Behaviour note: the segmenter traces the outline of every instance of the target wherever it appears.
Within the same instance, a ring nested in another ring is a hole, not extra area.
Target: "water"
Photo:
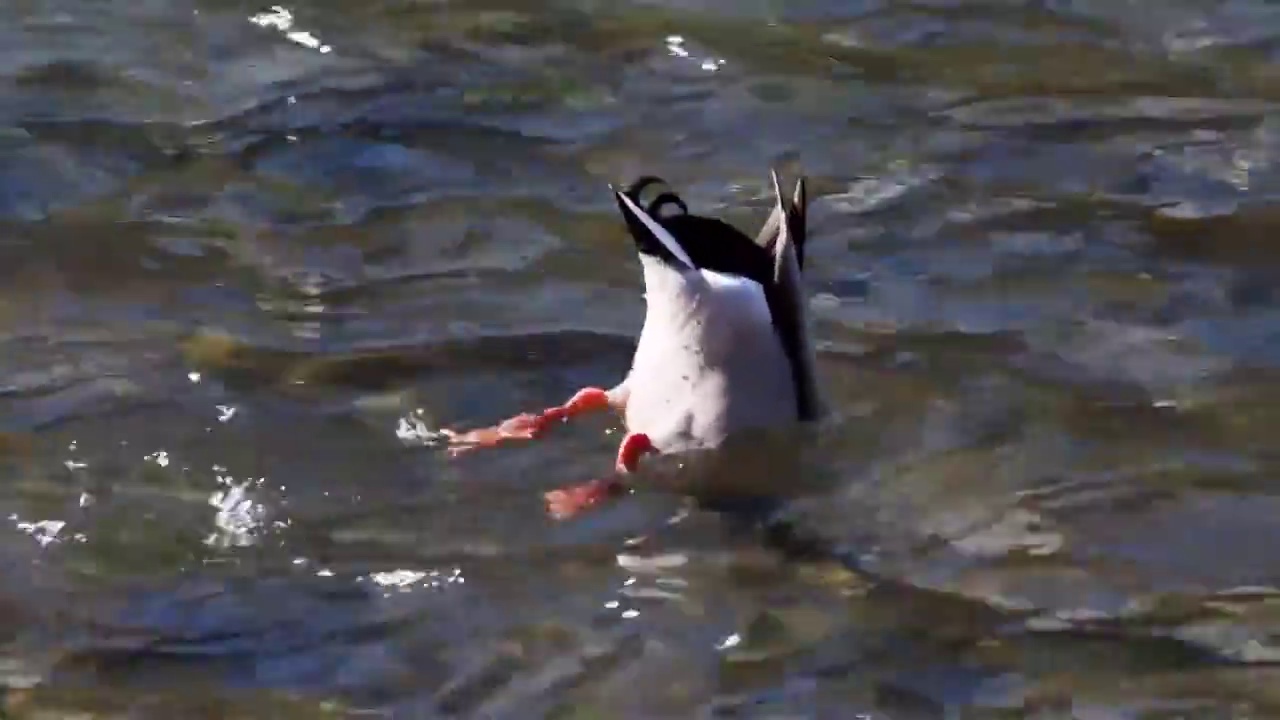
[[[1280,185],[1280,9],[1266,1],[681,2],[308,2],[279,7],[228,0],[13,0],[0,9],[0,662],[5,712],[19,718],[324,717],[631,718],[1280,717],[1280,609],[1275,434],[1280,417],[1280,306],[1276,203]],[[821,553],[801,555],[663,490],[643,491],[568,523],[544,516],[541,493],[606,471],[619,437],[606,421],[584,421],[534,445],[448,460],[433,431],[488,422],[621,377],[642,315],[638,268],[606,185],[662,174],[697,208],[754,228],[769,210],[768,167],[811,177],[810,291],[832,418],[812,433],[814,487],[786,507],[791,530],[820,539]]]

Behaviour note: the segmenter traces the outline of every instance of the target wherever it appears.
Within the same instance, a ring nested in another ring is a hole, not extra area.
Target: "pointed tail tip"
[[[803,211],[807,204],[807,179],[803,174],[797,177],[792,195],[789,199],[791,208],[787,208],[788,200],[782,190],[782,181],[776,168],[770,168],[770,177],[777,203],[787,210],[793,209]]]
[[[671,233],[632,200],[628,193],[615,191],[615,197],[631,235],[641,253],[664,257],[688,269],[697,269],[689,255]]]
[[[614,197],[625,217],[629,219],[633,218],[638,220],[644,213],[642,209],[633,201],[626,191],[620,190],[611,186]]]

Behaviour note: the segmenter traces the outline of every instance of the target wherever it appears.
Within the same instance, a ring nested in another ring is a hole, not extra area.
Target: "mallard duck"
[[[802,282],[806,234],[806,192],[804,178],[799,179],[790,198],[784,196],[777,174],[771,173],[776,206],[754,241],[723,220],[691,214],[686,204],[662,179],[646,175],[614,195],[639,255],[645,284],[646,316],[627,378],[609,390],[590,386],[578,391],[565,403],[539,412],[522,414],[488,428],[448,434],[451,453],[539,437],[553,424],[594,411],[613,410],[622,416],[627,430],[617,453],[616,470],[621,477],[633,473],[645,453],[671,454],[718,447],[736,433],[817,419],[822,413]],[[564,517],[593,504],[622,486],[620,476],[547,493],[551,514]],[[642,208],[641,193],[653,186],[659,193]]]

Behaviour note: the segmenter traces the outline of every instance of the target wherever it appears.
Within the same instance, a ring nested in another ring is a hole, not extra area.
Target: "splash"
[[[262,525],[266,515],[266,508],[251,497],[249,488],[261,486],[265,479],[238,483],[229,475],[219,475],[216,480],[224,487],[210,494],[209,505],[216,508],[214,519],[215,529],[204,541],[206,545],[223,548],[234,547],[246,547],[254,544],[256,535]]]

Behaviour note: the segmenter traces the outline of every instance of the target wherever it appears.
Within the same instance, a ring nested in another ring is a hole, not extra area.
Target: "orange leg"
[[[535,440],[554,423],[591,412],[619,406],[620,402],[607,391],[589,386],[579,391],[563,405],[549,408],[539,413],[526,413],[513,417],[493,426],[459,433],[448,430],[444,431],[449,441],[449,455],[456,456],[473,449],[493,447],[511,440]]]
[[[578,485],[548,492],[544,496],[548,512],[556,521],[570,518],[607,498],[620,493],[626,487],[621,479],[616,477],[594,480]],[[649,437],[642,433],[629,433],[623,440],[618,451],[615,467],[617,473],[624,476],[635,472],[641,456],[655,449]]]
[[[622,441],[617,455],[615,467],[619,473],[627,474],[634,473],[637,468],[640,457],[647,453],[655,451],[652,441],[645,433],[629,433]]]

